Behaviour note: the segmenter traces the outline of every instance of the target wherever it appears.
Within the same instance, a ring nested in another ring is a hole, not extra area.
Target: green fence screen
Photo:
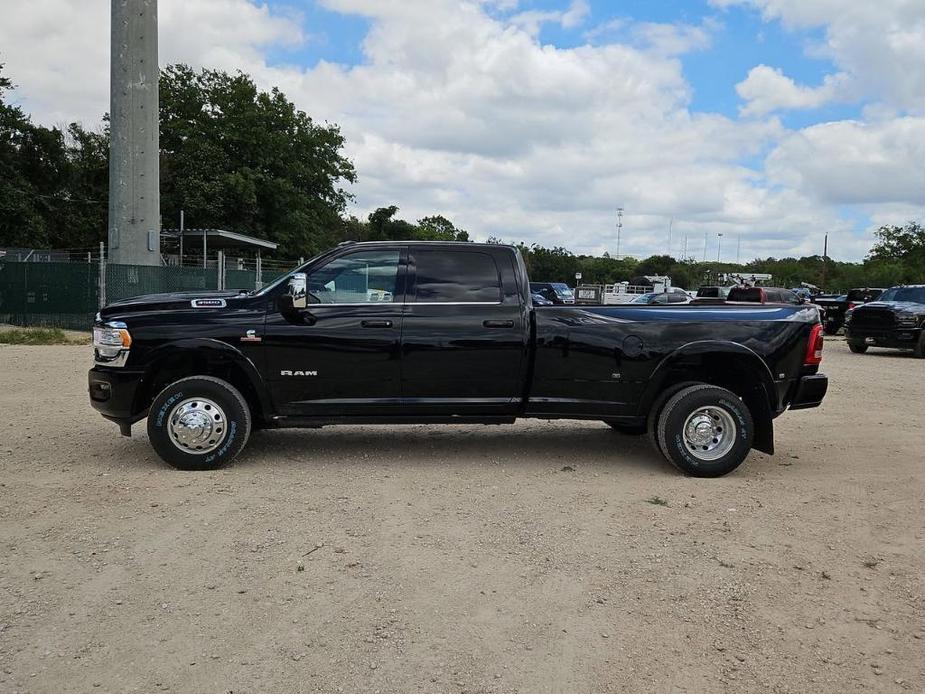
[[[106,265],[106,303],[136,296],[177,291],[215,290],[217,286],[217,271],[213,268],[209,269],[169,266]]]
[[[88,330],[98,309],[99,296],[98,291],[99,267],[97,263],[61,263],[1,262],[0,267],[0,322],[29,326],[44,326],[83,330]]]
[[[88,330],[99,307],[99,262],[84,263],[0,262],[0,322],[28,326],[42,326],[81,330]],[[218,287],[217,269],[167,266],[105,265],[105,297],[106,303],[141,295],[178,291],[212,291]],[[256,288],[256,272],[252,270],[225,269],[225,288],[231,290],[240,289],[250,291]],[[279,269],[263,269],[262,283],[267,284],[283,274]]]

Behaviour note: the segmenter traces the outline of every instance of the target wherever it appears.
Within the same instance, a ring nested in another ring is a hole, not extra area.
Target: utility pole
[[[741,237],[741,236],[741,232],[737,234],[737,242],[736,263],[737,265],[740,264]]]
[[[827,247],[828,235],[826,232],[824,239],[823,265],[822,268],[822,289],[825,290],[826,280],[827,258]]]
[[[683,257],[682,259],[686,261],[687,260],[688,252],[688,235],[689,234],[685,233],[684,238]]]
[[[111,0],[111,54],[110,115],[111,131],[109,185],[109,262],[119,264],[160,265],[159,130],[157,0]]]
[[[624,207],[617,207],[617,243],[616,256],[619,260],[621,256],[621,238],[623,223],[623,217]]]
[[[705,263],[707,259],[708,236],[708,232],[706,231],[705,231],[704,243],[703,262]]]
[[[668,229],[668,255],[671,256],[672,239],[672,235],[673,217],[671,217],[669,222]]]
[[[718,233],[717,235],[718,239],[717,260],[717,262],[720,262],[721,246],[721,240],[723,236],[723,233]]]

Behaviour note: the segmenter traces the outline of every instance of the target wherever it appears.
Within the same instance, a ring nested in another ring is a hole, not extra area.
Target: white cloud
[[[776,182],[810,195],[819,203],[828,205],[897,203],[925,207],[925,117],[903,117],[876,123],[844,121],[816,125],[785,137],[768,159],[768,174]]]
[[[583,23],[590,13],[590,7],[587,0],[571,0],[570,5],[563,11],[545,11],[531,10],[522,12],[511,17],[511,23],[521,28],[532,36],[536,36],[539,32],[543,23],[556,23],[567,29],[578,27]]]
[[[5,64],[4,71],[19,87],[15,93],[24,108],[41,122],[60,124],[75,120],[94,125],[108,109],[110,1],[106,0],[23,0],[14,2],[14,8],[5,7],[0,25],[0,63]],[[266,5],[258,5],[246,0],[159,0],[159,48],[161,64],[184,62],[231,70],[262,64],[262,49],[272,45],[293,45],[304,39],[297,17],[273,16]]]
[[[925,3],[921,0],[880,0],[876,2],[859,0],[710,0],[716,6],[746,5],[759,9],[767,20],[780,20],[788,29],[825,28],[825,37],[822,43],[812,47],[812,54],[832,60],[842,74],[837,77],[845,85],[849,84],[856,95],[884,102],[895,108],[911,113],[925,114]]]
[[[832,101],[845,98],[848,79],[844,73],[826,76],[822,85],[812,88],[798,85],[790,78],[784,75],[780,69],[772,68],[762,64],[751,69],[746,79],[736,85],[736,92],[747,102],[740,110],[744,116],[761,116],[776,110],[787,109],[806,109],[819,107]]]
[[[675,23],[636,22],[626,18],[614,18],[597,25],[585,32],[584,37],[595,44],[607,41],[620,41],[663,56],[674,56],[693,51],[706,49],[711,45],[714,34],[722,28],[721,24],[714,19],[707,19],[700,25]]]
[[[623,251],[642,255],[666,250],[668,219],[675,218],[672,252],[679,253],[686,235],[690,254],[700,258],[706,234],[709,257],[714,257],[716,233],[727,234],[723,255],[732,258],[740,234],[743,257],[820,252],[822,234],[829,231],[847,257],[862,257],[869,242],[838,209],[843,204],[878,215],[922,208],[913,181],[922,181],[921,125],[917,119],[896,120],[896,106],[870,107],[871,124],[829,124],[793,134],[765,113],[839,96],[834,84],[829,95],[802,87],[767,67],[741,84],[752,117],[742,120],[690,111],[691,92],[677,55],[707,47],[718,25],[660,25],[631,22],[596,33],[593,43],[566,49],[540,44],[523,4],[512,0],[321,0],[331,10],[362,15],[371,27],[363,43],[364,61],[351,67],[323,61],[312,68],[272,66],[267,59],[268,48],[307,41],[316,29],[297,16],[277,14],[250,0],[161,0],[161,63],[179,62],[249,72],[265,88],[277,85],[312,117],[341,124],[359,175],[356,212],[361,215],[380,205],[397,204],[409,220],[436,212],[446,214],[481,239],[491,235],[590,252],[615,251],[615,207],[626,207]],[[0,30],[0,55],[26,109],[45,123],[79,118],[93,124],[108,107],[108,1],[36,0],[7,13]],[[578,31],[589,21],[586,2],[563,3],[545,19]],[[766,94],[752,88],[766,77]]]

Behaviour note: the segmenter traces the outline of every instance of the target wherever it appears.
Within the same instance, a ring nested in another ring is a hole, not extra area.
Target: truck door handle
[[[364,328],[392,328],[392,320],[362,320],[360,325]]]
[[[514,328],[514,320],[483,320],[483,326],[487,328]]]

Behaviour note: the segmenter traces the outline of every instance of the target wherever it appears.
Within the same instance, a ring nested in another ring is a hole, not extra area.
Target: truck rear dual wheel
[[[249,408],[241,393],[226,381],[208,376],[195,376],[175,381],[160,392],[149,409],[147,430],[152,446],[160,457],[173,467],[184,470],[207,470],[216,469],[229,462],[245,447],[251,430],[251,418]]]
[[[668,460],[685,473],[699,477],[719,477],[732,471],[744,461],[750,451],[754,437],[754,423],[749,409],[737,395],[726,389],[706,384],[686,386],[669,398],[657,418],[657,434],[659,449]]]

